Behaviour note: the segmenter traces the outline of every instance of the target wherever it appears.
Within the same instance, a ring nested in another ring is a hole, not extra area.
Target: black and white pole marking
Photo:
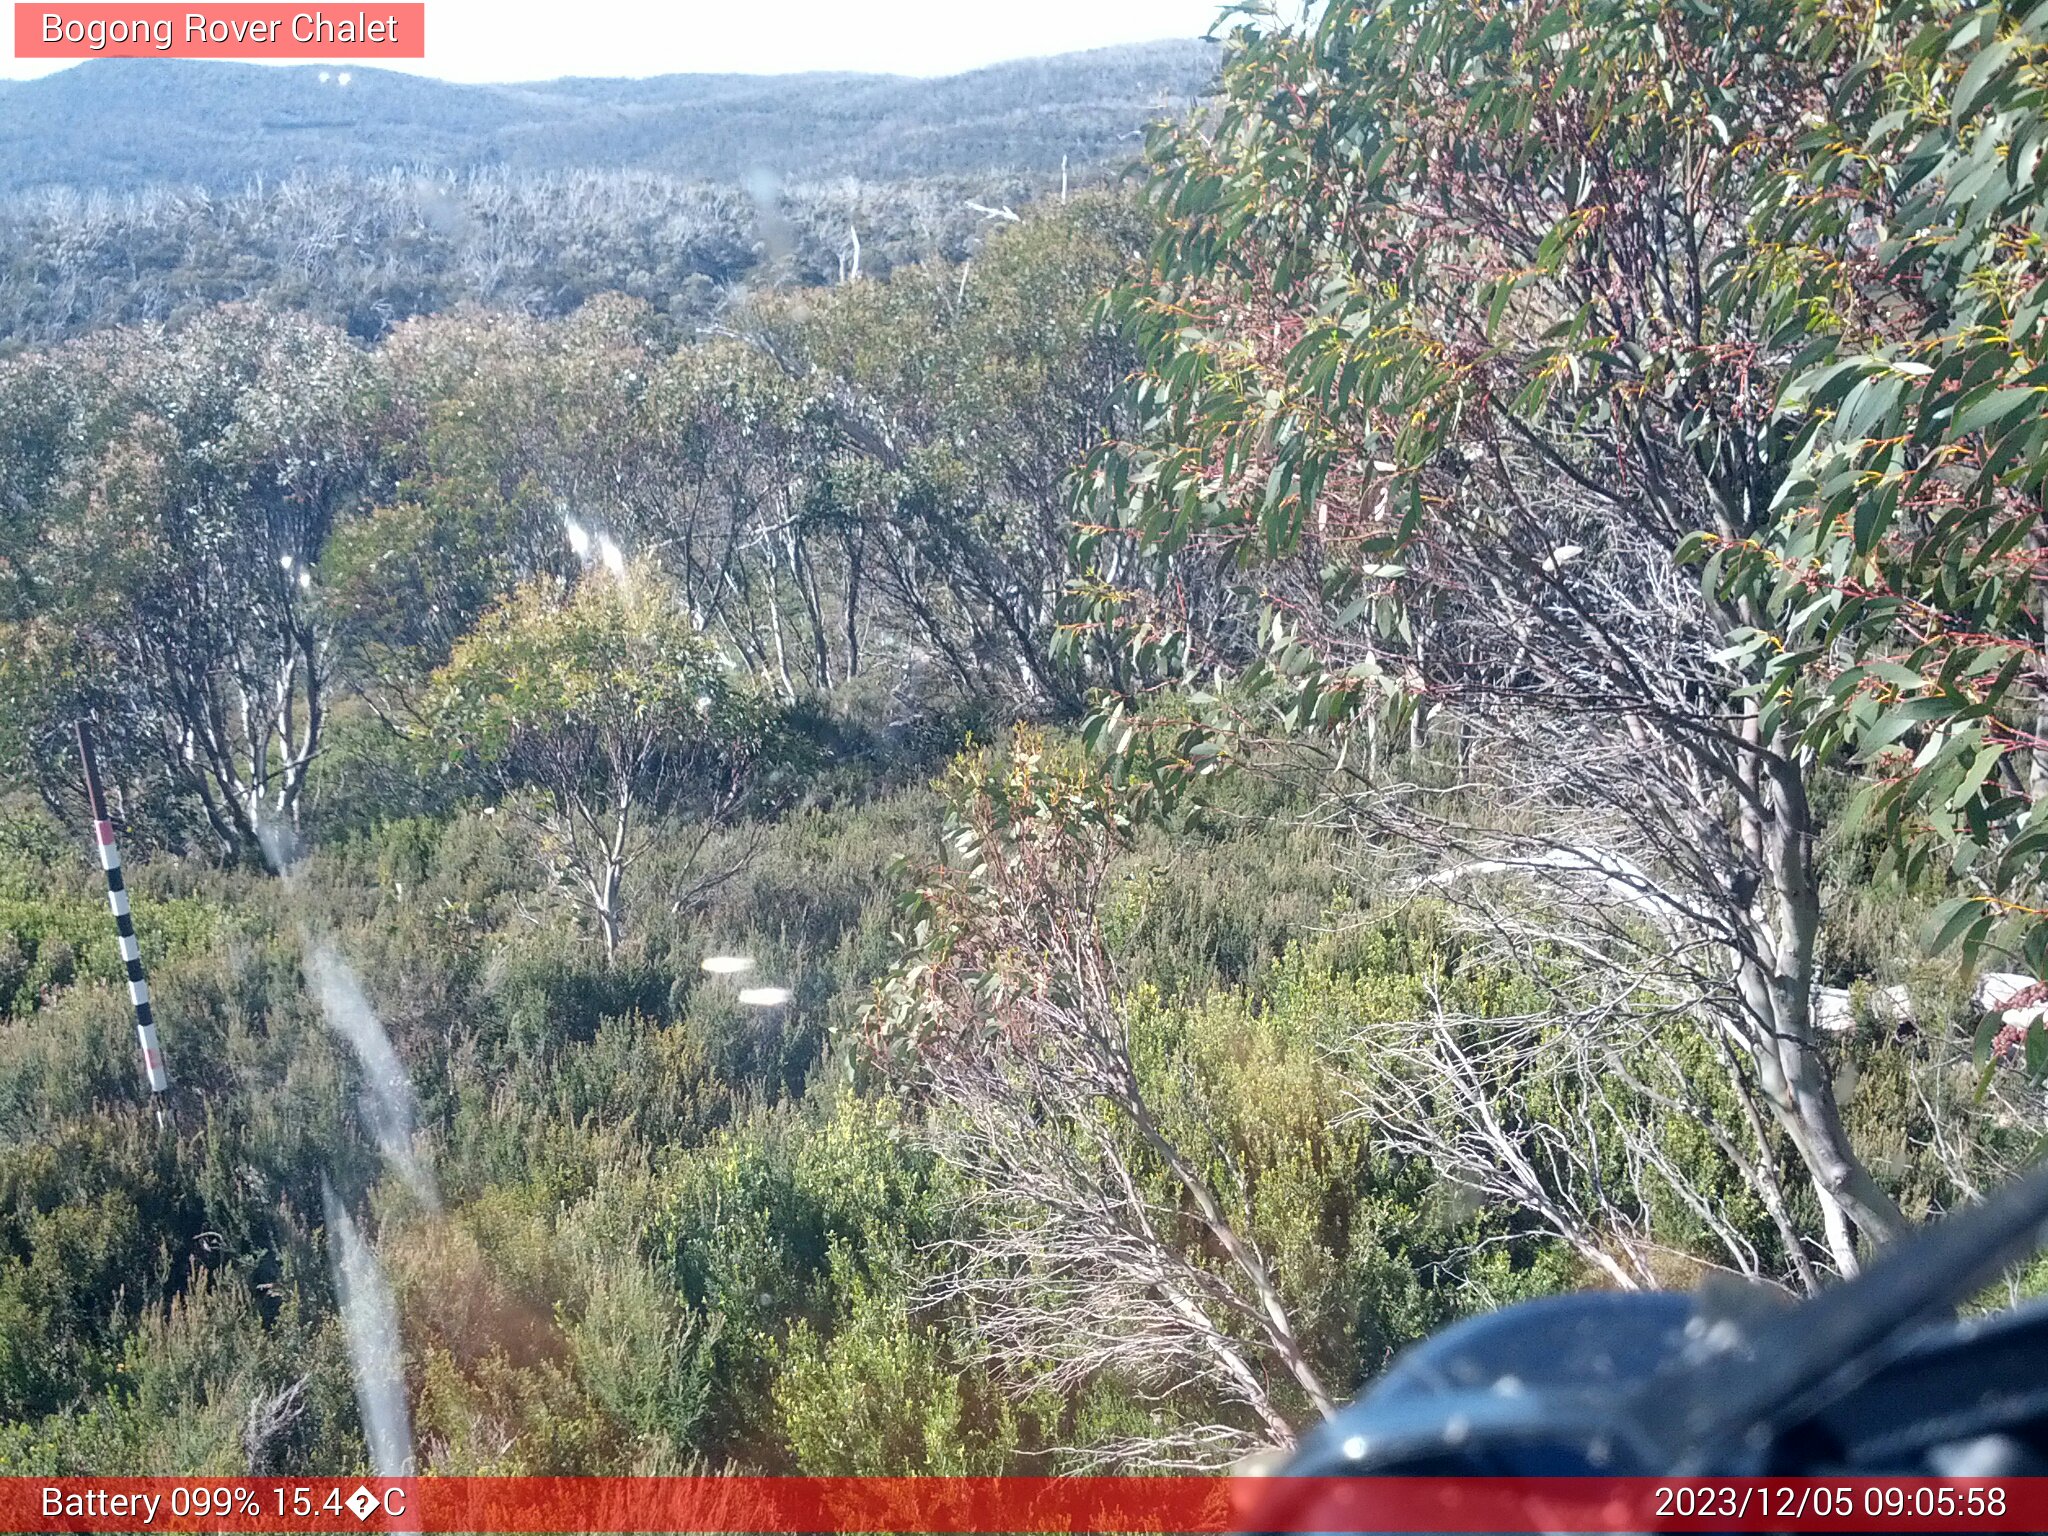
[[[159,1117],[162,1112],[162,1097],[171,1086],[153,1018],[148,984],[132,922],[114,830],[108,815],[96,764],[88,725],[81,720],[77,726],[77,739],[82,769],[95,827],[96,845],[105,874],[130,996],[134,1006],[145,1074],[152,1094],[157,1096]]]

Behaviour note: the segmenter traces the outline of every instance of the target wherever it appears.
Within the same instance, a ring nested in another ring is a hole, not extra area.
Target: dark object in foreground
[[[1315,1433],[1274,1485],[1269,1513],[1296,1529],[1315,1528],[1290,1510],[1286,1478],[1346,1476],[1791,1476],[1887,1474],[1998,1477],[2048,1474],[2048,1302],[1975,1321],[1956,1321],[1954,1309],[2040,1246],[2048,1216],[2048,1168],[1885,1252],[1863,1276],[1798,1305],[1784,1305],[1749,1287],[1705,1288],[1699,1294],[1587,1294],[1526,1303],[1454,1327],[1408,1352],[1368,1394]]]

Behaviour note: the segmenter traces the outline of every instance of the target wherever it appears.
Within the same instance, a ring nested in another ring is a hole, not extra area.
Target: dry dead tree
[[[1696,1000],[1654,993],[1656,978],[1607,973],[1601,992],[1582,975],[1540,1011],[1498,1017],[1457,1010],[1433,983],[1429,1015],[1357,1030],[1344,1053],[1353,1117],[1368,1124],[1382,1147],[1423,1162],[1481,1197],[1508,1203],[1536,1218],[1613,1284],[1628,1290],[1664,1284],[1679,1269],[1701,1261],[1752,1279],[1816,1288],[1819,1281],[1789,1210],[1766,1125],[1738,1073],[1732,1078],[1734,1110],[1716,1098],[1674,1047],[1674,1036],[1689,1026]],[[1667,1130],[1680,1118],[1698,1131],[1768,1213],[1787,1256],[1782,1267],[1770,1260],[1725,1206],[1711,1167],[1675,1149]],[[1666,1200],[1687,1210],[1712,1251],[1682,1253],[1655,1231],[1654,1216]]]

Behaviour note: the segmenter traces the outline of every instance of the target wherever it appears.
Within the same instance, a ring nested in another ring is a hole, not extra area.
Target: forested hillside
[[[935,80],[852,74],[772,76],[674,75],[638,80],[573,79],[510,85],[460,85],[370,68],[273,67],[191,60],[100,60],[0,89],[0,192],[57,187],[130,191],[156,186],[234,194],[252,182],[342,173],[633,170],[733,185],[751,178],[895,180],[947,175],[1058,175],[1063,161],[1086,170],[1130,161],[1139,132],[1157,118],[1182,115],[1214,82],[1217,48],[1191,39],[1018,62]]]
[[[852,275],[882,277],[900,264],[967,259],[990,229],[1059,187],[1008,175],[880,182],[846,179],[748,188],[634,172],[416,174],[392,171],[372,176],[303,176],[226,195],[158,190],[117,199],[68,191],[21,195],[0,205],[0,352],[114,325],[180,320],[218,303],[260,299],[329,320],[362,340],[379,340],[401,321],[468,303],[527,314],[561,316],[608,292],[640,298],[671,319],[705,326],[747,288],[830,284]],[[1076,172],[1073,185],[1109,179]]]
[[[1298,1441],[1411,1343],[1458,1317],[1566,1288],[1650,1289],[1721,1275],[1810,1294],[2036,1157],[2048,1067],[2041,528],[2046,43],[2016,12],[1923,1],[1881,16],[1760,0],[1710,15],[1613,0],[1557,5],[1394,0],[1238,34],[1212,112],[1153,132],[1143,188],[1093,187],[960,232],[943,212],[824,270],[825,237],[776,237],[806,282],[745,281],[727,196],[618,175],[358,181],[345,259],[294,190],[130,204],[87,243],[111,253],[157,218],[184,274],[166,290],[84,259],[75,300],[19,319],[0,385],[0,1472],[977,1473],[1216,1467]],[[174,1088],[150,1103],[73,746],[92,723]],[[557,232],[478,275],[480,207]],[[641,221],[633,189],[704,198],[701,222]],[[602,255],[565,243],[586,212]]]
[[[1146,126],[1186,115],[1214,83],[1217,49],[1187,41],[1019,62],[938,81],[866,76],[683,76],[476,88],[374,70],[334,71],[181,61],[100,61],[0,89],[0,350],[113,325],[171,320],[213,304],[261,298],[333,321],[372,341],[403,320],[463,303],[561,316],[601,293],[628,293],[681,320],[708,321],[739,288],[883,276],[903,262],[957,261],[1034,199],[1116,181],[1140,155]]]

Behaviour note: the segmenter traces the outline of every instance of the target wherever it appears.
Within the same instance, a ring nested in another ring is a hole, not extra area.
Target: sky
[[[1223,8],[1219,0],[812,0],[427,0],[427,59],[374,63],[464,83],[539,80],[569,75],[636,76],[692,72],[776,73],[830,69],[940,76],[1003,61],[1119,44],[1203,35]],[[69,66],[63,61],[12,59],[0,61],[0,78],[27,78]],[[377,11],[373,3],[325,5],[334,14]],[[105,13],[120,16],[125,8],[110,3]]]

